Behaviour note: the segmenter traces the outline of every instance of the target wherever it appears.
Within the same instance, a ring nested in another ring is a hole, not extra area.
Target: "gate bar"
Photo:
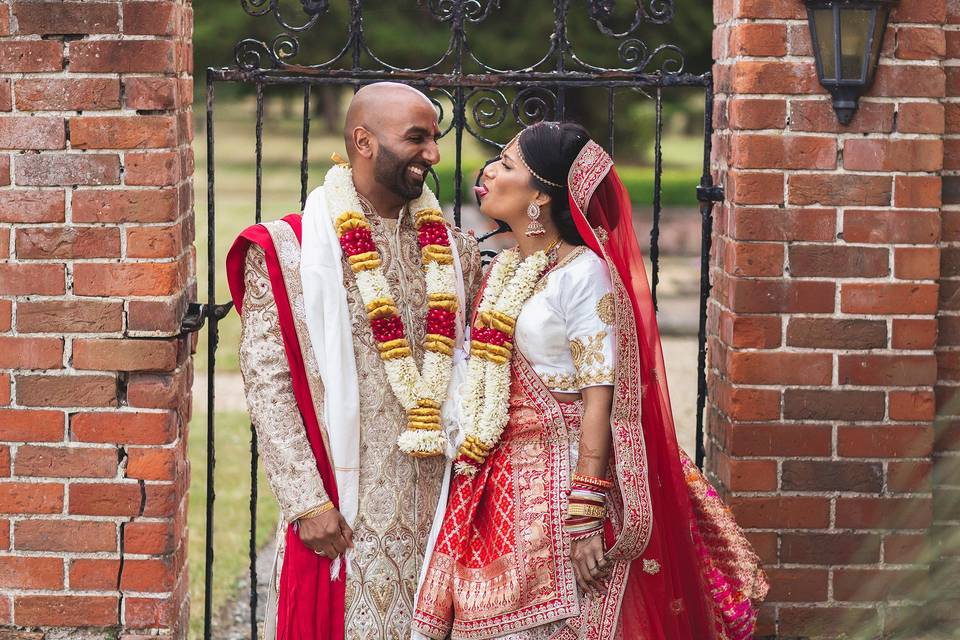
[[[711,289],[710,274],[710,255],[712,246],[713,202],[724,200],[722,187],[715,187],[711,171],[713,120],[713,105],[714,101],[712,75],[708,73],[703,76],[706,82],[704,124],[704,145],[703,172],[700,185],[697,191],[700,202],[701,222],[701,258],[699,323],[698,332],[698,394],[697,401],[695,462],[698,468],[703,469],[705,457],[704,428],[704,411],[707,393],[706,362],[707,349],[706,340],[706,331],[708,304]]]
[[[258,598],[257,557],[258,553],[256,536],[258,489],[258,461],[259,457],[255,427],[251,422],[250,429],[250,452],[251,456],[250,469],[251,490],[249,503],[250,521],[249,555],[250,563],[249,571],[250,587],[250,620],[251,640],[257,640],[257,606]],[[263,127],[264,95],[263,84],[258,82],[256,86],[256,116],[255,139],[256,174],[255,199],[255,221],[258,225],[262,219],[262,149]]]
[[[207,80],[206,118],[207,134],[207,293],[208,333],[207,356],[207,408],[206,507],[204,597],[204,608],[203,633],[205,639],[210,639],[212,607],[212,588],[214,555],[213,544],[214,509],[215,492],[214,483],[215,453],[215,435],[214,416],[215,388],[214,384],[216,353],[218,334],[218,318],[215,312],[216,306],[215,248],[214,147],[214,121],[213,116],[214,94],[214,79],[208,75]]]
[[[306,82],[303,86],[303,126],[302,153],[300,169],[301,175],[301,193],[300,200],[301,210],[305,209],[305,203],[307,198],[308,182],[308,144],[310,128],[311,85]]]
[[[495,78],[481,74],[445,74],[353,71],[347,70],[312,70],[308,68],[286,71],[254,70],[242,70],[226,68],[208,68],[208,76],[217,81],[247,83],[260,82],[267,85],[280,84],[342,85],[349,84],[366,84],[379,81],[393,81],[411,84],[453,88],[460,87],[482,88],[525,87],[532,83],[558,87],[565,86],[591,87],[595,86],[646,87],[660,86],[665,87],[705,87],[708,74],[649,74],[637,74],[629,72],[615,71],[593,74],[567,71],[561,72],[531,73],[513,72],[497,74]]]
[[[659,246],[660,224],[662,209],[662,200],[661,195],[663,166],[662,161],[662,133],[663,115],[662,88],[658,86],[656,91],[655,104],[656,115],[655,124],[654,185],[653,204],[653,220],[650,235],[651,285],[651,291],[654,310],[658,311],[657,296],[657,289],[659,282]]]

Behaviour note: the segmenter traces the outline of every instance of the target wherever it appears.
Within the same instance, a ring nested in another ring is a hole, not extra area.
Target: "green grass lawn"
[[[215,415],[216,437],[214,532],[213,601],[214,614],[237,589],[238,580],[249,571],[248,551],[250,523],[249,517],[250,479],[250,423],[247,414],[242,412],[219,412]],[[188,446],[191,462],[190,500],[188,513],[189,533],[188,551],[191,604],[190,638],[202,637],[204,592],[206,481],[206,414],[197,413],[191,423]],[[279,513],[261,466],[258,484],[257,542],[259,548],[273,536]]]

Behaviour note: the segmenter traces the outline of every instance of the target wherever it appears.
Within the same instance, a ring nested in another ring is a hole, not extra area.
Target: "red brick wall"
[[[789,637],[870,637],[921,621],[928,588],[928,533],[934,509],[931,491],[940,256],[944,97],[954,78],[944,73],[946,0],[902,0],[887,34],[877,81],[849,127],[838,126],[830,101],[816,79],[802,0],[714,0],[717,110],[714,165],[728,197],[717,213],[709,342],[708,466],[767,564],[772,589],[762,616],[761,634]],[[941,325],[941,345],[951,330]]]
[[[187,471],[185,425],[189,418],[191,370],[188,341],[176,337],[189,291],[195,286],[192,249],[191,52],[192,9],[189,0],[46,2],[33,0],[0,2],[0,627],[40,629],[55,627],[114,627],[123,635],[153,631],[178,634],[185,628],[187,582],[185,532]]]
[[[936,425],[934,491],[934,570],[933,574],[934,614],[944,627],[957,628],[960,624],[960,509],[960,385],[960,3],[950,1],[947,6],[946,51],[947,96],[945,100],[946,125],[944,173],[940,306],[940,336],[937,352],[939,366],[937,393],[939,418]]]

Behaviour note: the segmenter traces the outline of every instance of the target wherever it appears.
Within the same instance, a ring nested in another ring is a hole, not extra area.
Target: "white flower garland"
[[[421,239],[422,255],[429,304],[428,329],[424,343],[425,350],[423,372],[419,371],[413,358],[400,315],[381,265],[379,252],[373,243],[368,222],[352,179],[352,171],[348,165],[338,163],[327,172],[324,185],[328,208],[367,311],[391,389],[408,416],[408,427],[398,438],[398,446],[407,454],[424,457],[443,454],[447,440],[440,423],[440,407],[446,398],[453,365],[454,324],[459,308],[455,292],[455,277],[451,248],[439,204],[433,193],[425,186],[422,195],[410,204]],[[429,330],[442,326],[442,330]]]
[[[544,251],[538,251],[520,262],[517,250],[509,250],[501,253],[489,276],[477,312],[468,372],[467,393],[464,405],[466,439],[460,450],[454,467],[457,472],[471,477],[476,474],[486,457],[498,442],[509,417],[509,396],[511,380],[510,358],[513,345],[513,333],[518,315],[550,262]]]

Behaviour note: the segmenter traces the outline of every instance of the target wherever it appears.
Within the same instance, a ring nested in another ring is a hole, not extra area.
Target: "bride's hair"
[[[540,122],[526,128],[520,138],[520,150],[523,154],[523,158],[536,175],[532,179],[534,187],[550,196],[550,217],[560,234],[560,238],[568,244],[577,245],[585,244],[570,212],[570,203],[567,182],[567,175],[580,152],[591,138],[586,129],[574,122]],[[539,180],[537,176],[564,186],[559,188]]]
[[[583,148],[589,140],[589,134],[581,125],[571,122],[540,122],[525,129],[519,138],[520,149],[529,168],[537,175],[532,177],[533,186],[551,197],[551,218],[563,241],[571,245],[581,245],[585,244],[575,225],[569,206],[567,179],[570,168]],[[537,176],[554,183],[564,185],[559,188],[543,182]]]

